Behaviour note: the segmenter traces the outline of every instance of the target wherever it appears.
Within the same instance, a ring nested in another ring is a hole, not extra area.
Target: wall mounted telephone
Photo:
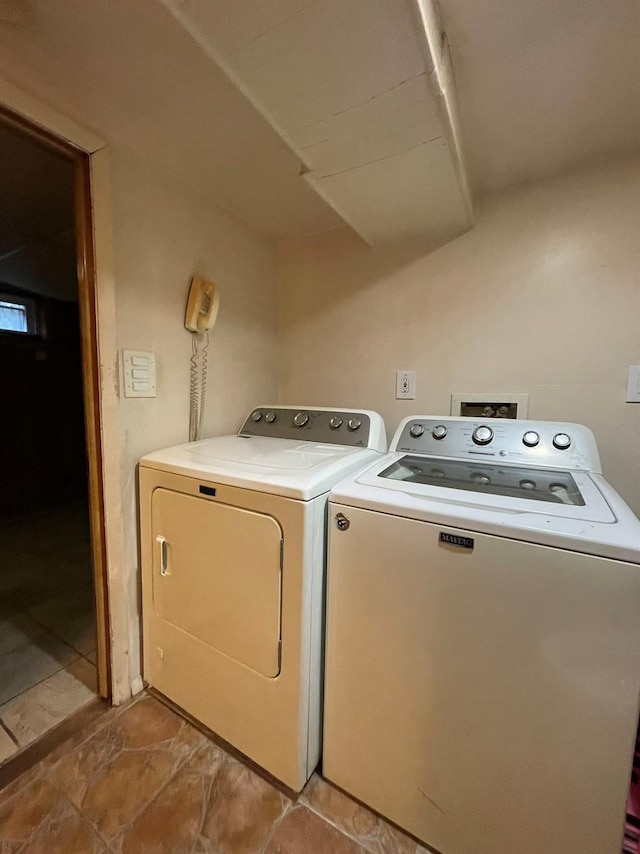
[[[206,392],[208,347],[209,343],[209,331],[215,324],[219,308],[219,297],[216,286],[198,276],[193,276],[191,284],[187,304],[185,319],[185,327],[193,333],[192,352],[190,363],[190,406],[189,441],[196,441],[200,438],[203,420]]]
[[[185,320],[185,327],[190,331],[198,333],[207,331],[212,328],[216,321],[219,308],[219,298],[216,287],[212,282],[208,282],[195,275],[192,280],[188,298]]]

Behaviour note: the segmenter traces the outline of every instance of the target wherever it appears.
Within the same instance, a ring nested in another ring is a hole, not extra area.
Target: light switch
[[[640,403],[640,366],[629,366],[628,371],[628,378],[627,387],[626,402],[635,402]]]
[[[122,382],[125,397],[156,397],[155,360],[154,352],[122,350]]]

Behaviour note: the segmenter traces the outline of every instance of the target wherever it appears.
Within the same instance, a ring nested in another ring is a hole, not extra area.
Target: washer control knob
[[[493,438],[494,434],[493,429],[485,425],[481,425],[474,430],[472,436],[474,443],[481,445],[489,444]]]
[[[252,421],[257,422],[259,422],[262,418],[262,412],[258,411],[254,411],[251,416]]]
[[[351,431],[355,431],[359,429],[362,423],[360,419],[356,417],[352,417],[348,422],[348,429]]]
[[[303,427],[308,423],[309,419],[309,415],[305,412],[298,412],[294,417],[293,422],[296,427]]]
[[[265,415],[265,421],[268,423],[273,423],[276,419],[276,413],[272,411],[268,411]]]
[[[527,431],[523,436],[522,442],[525,446],[530,447],[534,447],[538,445],[540,441],[540,435],[535,431]]]
[[[565,450],[569,448],[571,444],[571,438],[568,434],[564,433],[559,433],[554,436],[553,440],[553,444],[556,448],[561,450]]]
[[[335,430],[339,428],[343,423],[343,419],[336,415],[331,418],[329,424],[330,428]]]
[[[411,437],[418,438],[424,434],[424,428],[422,424],[415,424],[411,426],[409,433],[410,432]]]
[[[433,438],[437,440],[441,440],[446,436],[448,432],[447,428],[443,425],[438,425],[433,428],[432,433]]]

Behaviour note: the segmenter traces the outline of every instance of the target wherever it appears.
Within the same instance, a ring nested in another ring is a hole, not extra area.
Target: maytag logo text
[[[469,550],[473,550],[474,546],[474,540],[473,538],[456,535],[440,531],[439,538],[440,543]]]

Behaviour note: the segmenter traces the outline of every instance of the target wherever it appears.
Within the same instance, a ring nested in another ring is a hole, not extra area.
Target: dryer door
[[[227,656],[268,677],[276,677],[280,669],[280,633],[282,529],[275,519],[267,515],[158,487],[152,498],[153,575],[153,605],[158,616]]]

